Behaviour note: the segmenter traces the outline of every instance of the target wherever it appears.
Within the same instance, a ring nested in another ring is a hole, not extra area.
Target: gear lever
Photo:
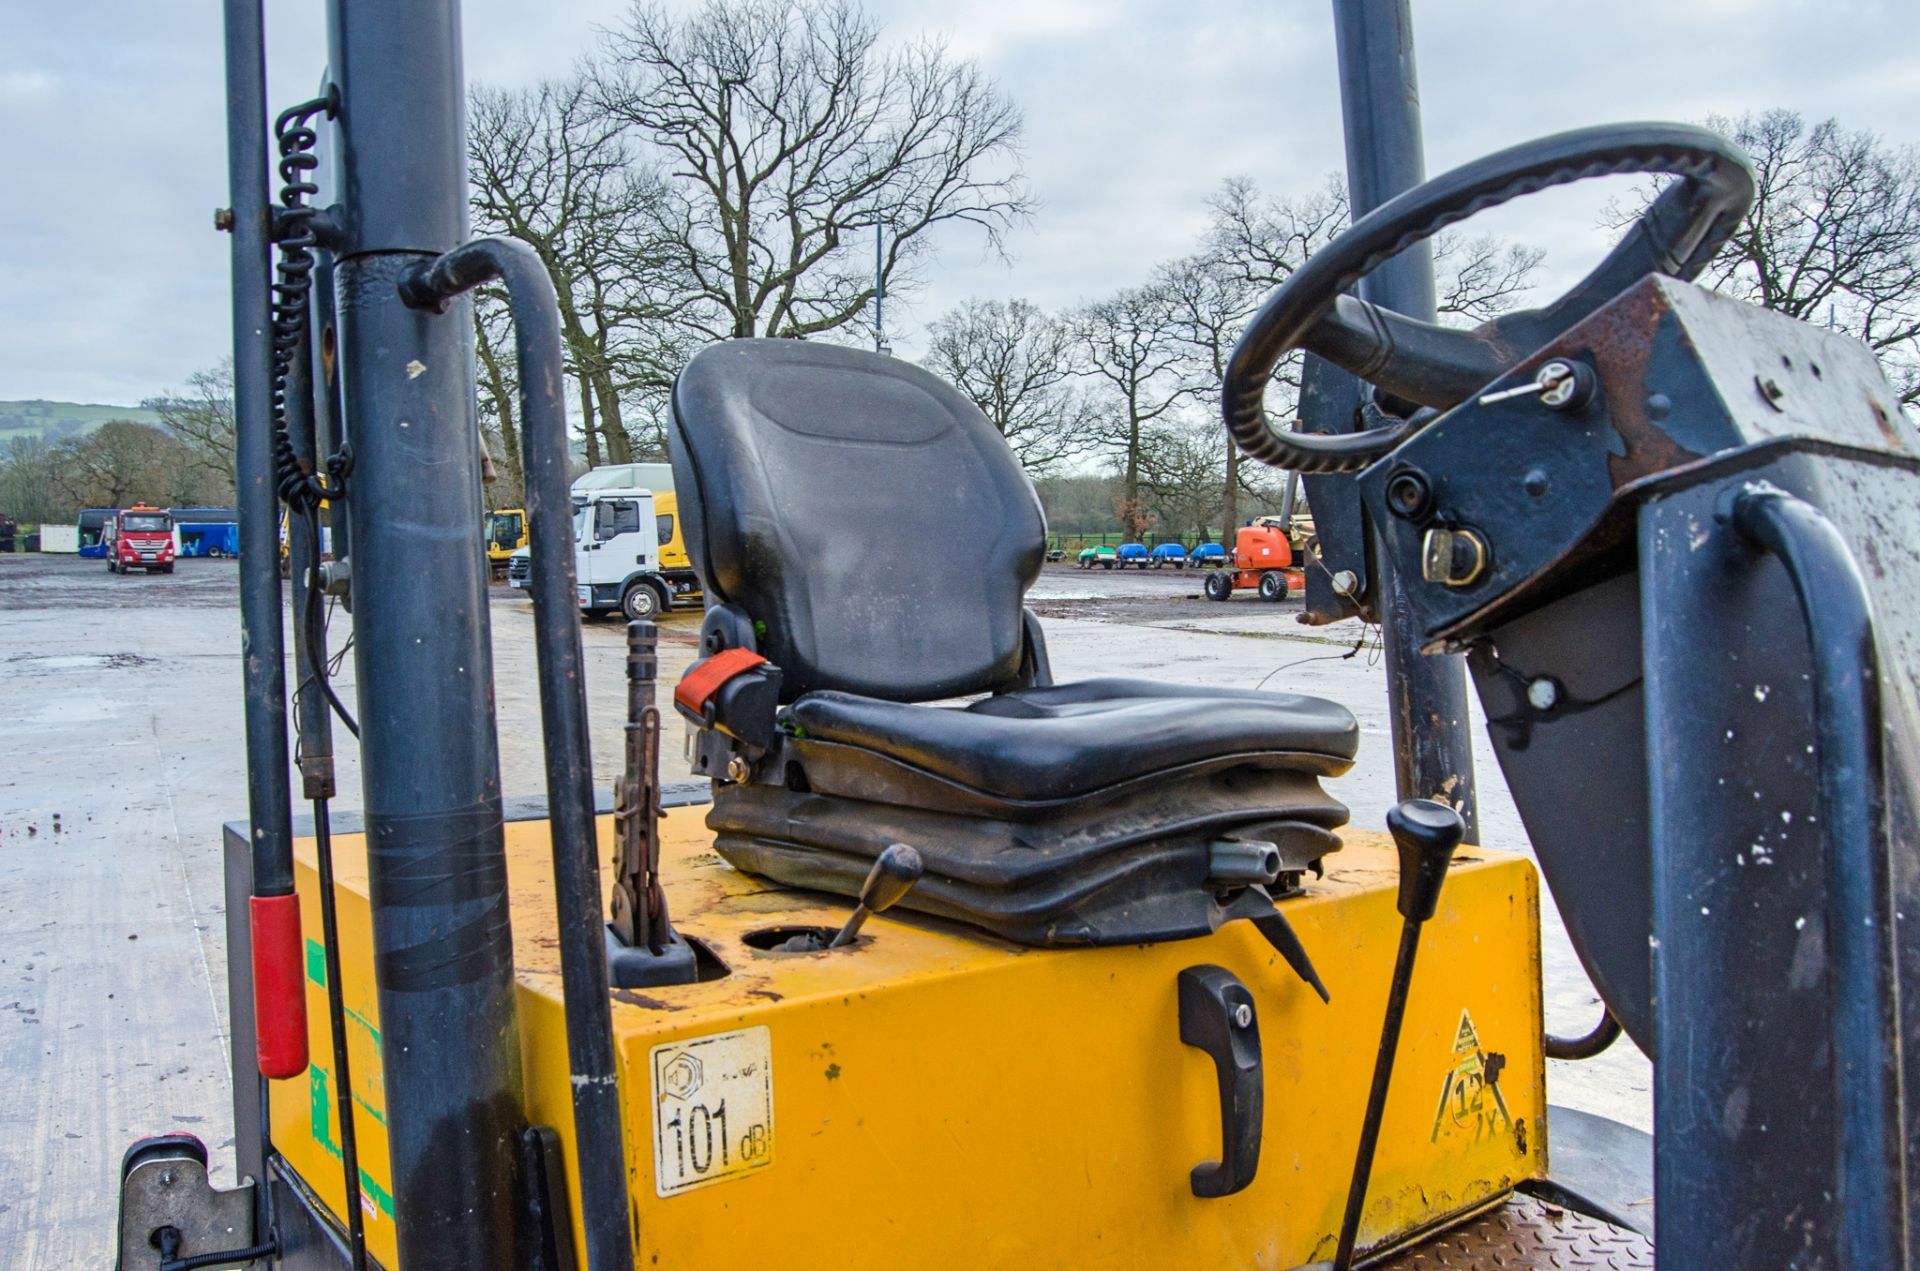
[[[845,924],[829,943],[828,948],[840,948],[852,943],[866,920],[873,914],[881,912],[898,902],[920,878],[924,869],[921,855],[910,845],[896,843],[886,848],[875,861],[860,891],[857,906]]]
[[[1464,824],[1455,809],[1434,800],[1418,799],[1403,801],[1387,813],[1387,824],[1399,853],[1398,909],[1404,921],[1393,973],[1374,1072],[1335,1256],[1331,1263],[1312,1263],[1312,1267],[1350,1271],[1416,957],[1422,927],[1434,914],[1453,854],[1464,836]]]

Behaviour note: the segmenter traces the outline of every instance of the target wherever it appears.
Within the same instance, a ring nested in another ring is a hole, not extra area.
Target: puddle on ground
[[[117,719],[124,704],[103,696],[75,696],[50,701],[21,713],[12,722],[17,725],[65,726],[95,724]]]

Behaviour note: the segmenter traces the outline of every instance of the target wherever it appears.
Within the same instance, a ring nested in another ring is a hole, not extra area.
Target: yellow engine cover
[[[1393,849],[1383,836],[1355,832],[1307,894],[1284,905],[1333,996],[1323,1005],[1245,921],[1203,939],[1106,949],[1033,950],[897,910],[870,921],[855,948],[807,955],[760,951],[742,937],[781,924],[839,925],[849,905],[816,894],[781,890],[735,871],[711,852],[699,807],[668,814],[663,875],[676,927],[712,948],[732,974],[701,984],[614,993],[629,1173],[641,1268],[800,1266],[1289,1268],[1332,1253],[1370,1080],[1398,932]],[[1423,940],[1362,1229],[1361,1246],[1385,1247],[1483,1206],[1546,1168],[1537,876],[1524,858],[1470,846],[1461,850]],[[1265,1116],[1259,1172],[1243,1192],[1214,1200],[1193,1196],[1189,1171],[1221,1154],[1220,1106],[1212,1060],[1179,1040],[1176,975],[1201,963],[1227,967],[1254,992],[1263,1052]],[[572,1116],[545,822],[507,826],[528,1119],[559,1130],[573,1187]],[[390,1191],[361,836],[337,837],[343,960],[370,1247],[387,1267],[396,1265]],[[312,1068],[305,1077],[271,1084],[274,1145],[336,1214],[342,1201],[322,959],[308,944]],[[310,843],[301,843],[299,884],[306,932],[320,931]]]

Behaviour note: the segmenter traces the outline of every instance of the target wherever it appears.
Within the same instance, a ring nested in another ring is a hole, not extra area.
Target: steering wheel
[[[1652,272],[1687,280],[1697,275],[1732,235],[1753,200],[1753,176],[1746,157],[1731,142],[1704,128],[1670,123],[1628,123],[1574,130],[1520,145],[1477,160],[1403,193],[1360,219],[1291,274],[1258,312],[1237,345],[1224,374],[1223,409],[1227,429],[1243,453],[1274,466],[1307,473],[1356,472],[1395,448],[1414,428],[1404,423],[1334,437],[1277,430],[1266,418],[1263,398],[1273,369],[1288,352],[1304,347],[1400,399],[1442,410],[1453,407]],[[1565,295],[1543,308],[1506,314],[1469,331],[1439,327],[1342,294],[1379,265],[1441,230],[1513,198],[1592,177],[1621,174],[1669,174],[1680,177],[1655,198],[1605,259]]]

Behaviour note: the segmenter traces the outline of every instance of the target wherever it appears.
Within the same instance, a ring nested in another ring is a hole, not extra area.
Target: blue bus
[[[107,508],[85,508],[80,511],[77,522],[79,535],[79,556],[87,558],[100,559],[105,557],[105,548],[102,539],[104,524],[116,514],[117,509]]]
[[[238,557],[238,516],[234,509],[226,507],[187,507],[170,509],[175,525],[180,557]]]

